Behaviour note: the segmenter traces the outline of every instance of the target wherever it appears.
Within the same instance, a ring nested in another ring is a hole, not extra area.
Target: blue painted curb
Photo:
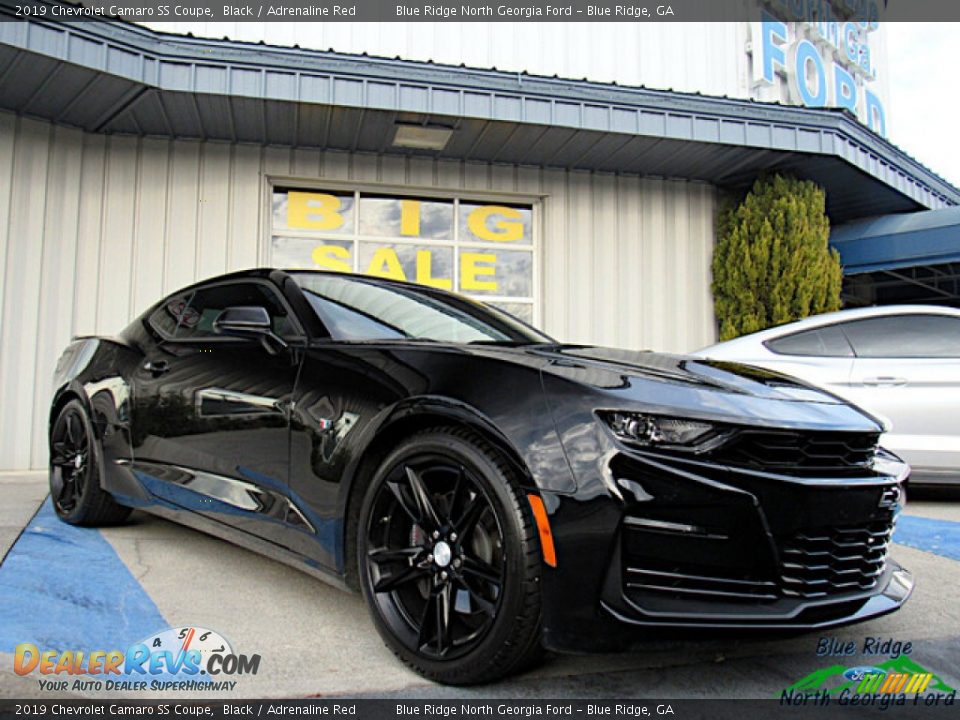
[[[905,515],[901,514],[898,520],[893,540],[901,544],[955,560],[960,560],[960,522]]]
[[[91,651],[121,649],[169,626],[152,600],[112,547],[97,530],[68,525],[58,519],[48,498],[8,554],[0,569],[0,652],[13,653],[16,645],[30,641],[42,649]]]

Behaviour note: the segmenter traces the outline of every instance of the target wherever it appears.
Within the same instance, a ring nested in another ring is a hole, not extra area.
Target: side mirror
[[[213,323],[213,329],[216,334],[255,339],[259,338],[268,352],[275,353],[274,344],[282,349],[287,347],[287,343],[273,332],[269,313],[265,308],[258,306],[233,306],[225,309],[217,316]]]

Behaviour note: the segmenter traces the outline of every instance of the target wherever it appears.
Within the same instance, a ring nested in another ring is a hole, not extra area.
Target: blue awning
[[[837,226],[831,231],[830,242],[839,251],[845,274],[850,275],[909,267],[937,265],[960,262],[960,207],[949,208],[886,216]]]

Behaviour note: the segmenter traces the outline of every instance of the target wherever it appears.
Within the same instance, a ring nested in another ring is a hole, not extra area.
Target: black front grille
[[[851,470],[861,470],[870,466],[877,452],[878,433],[830,432],[809,432],[742,430],[717,452],[716,460],[732,465],[777,472],[798,472],[804,474],[826,472],[847,472]]]
[[[780,544],[781,572],[780,584],[782,593],[789,597],[814,598],[867,590],[875,587],[884,568],[893,531],[894,523],[892,519],[860,527],[822,528],[800,531]]]

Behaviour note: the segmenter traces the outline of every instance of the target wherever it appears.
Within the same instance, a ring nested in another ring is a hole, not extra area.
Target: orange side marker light
[[[543,557],[546,564],[552,567],[556,567],[557,563],[555,550],[552,533],[550,528],[548,516],[543,501],[538,495],[528,494],[528,500],[531,506],[538,529]]]

